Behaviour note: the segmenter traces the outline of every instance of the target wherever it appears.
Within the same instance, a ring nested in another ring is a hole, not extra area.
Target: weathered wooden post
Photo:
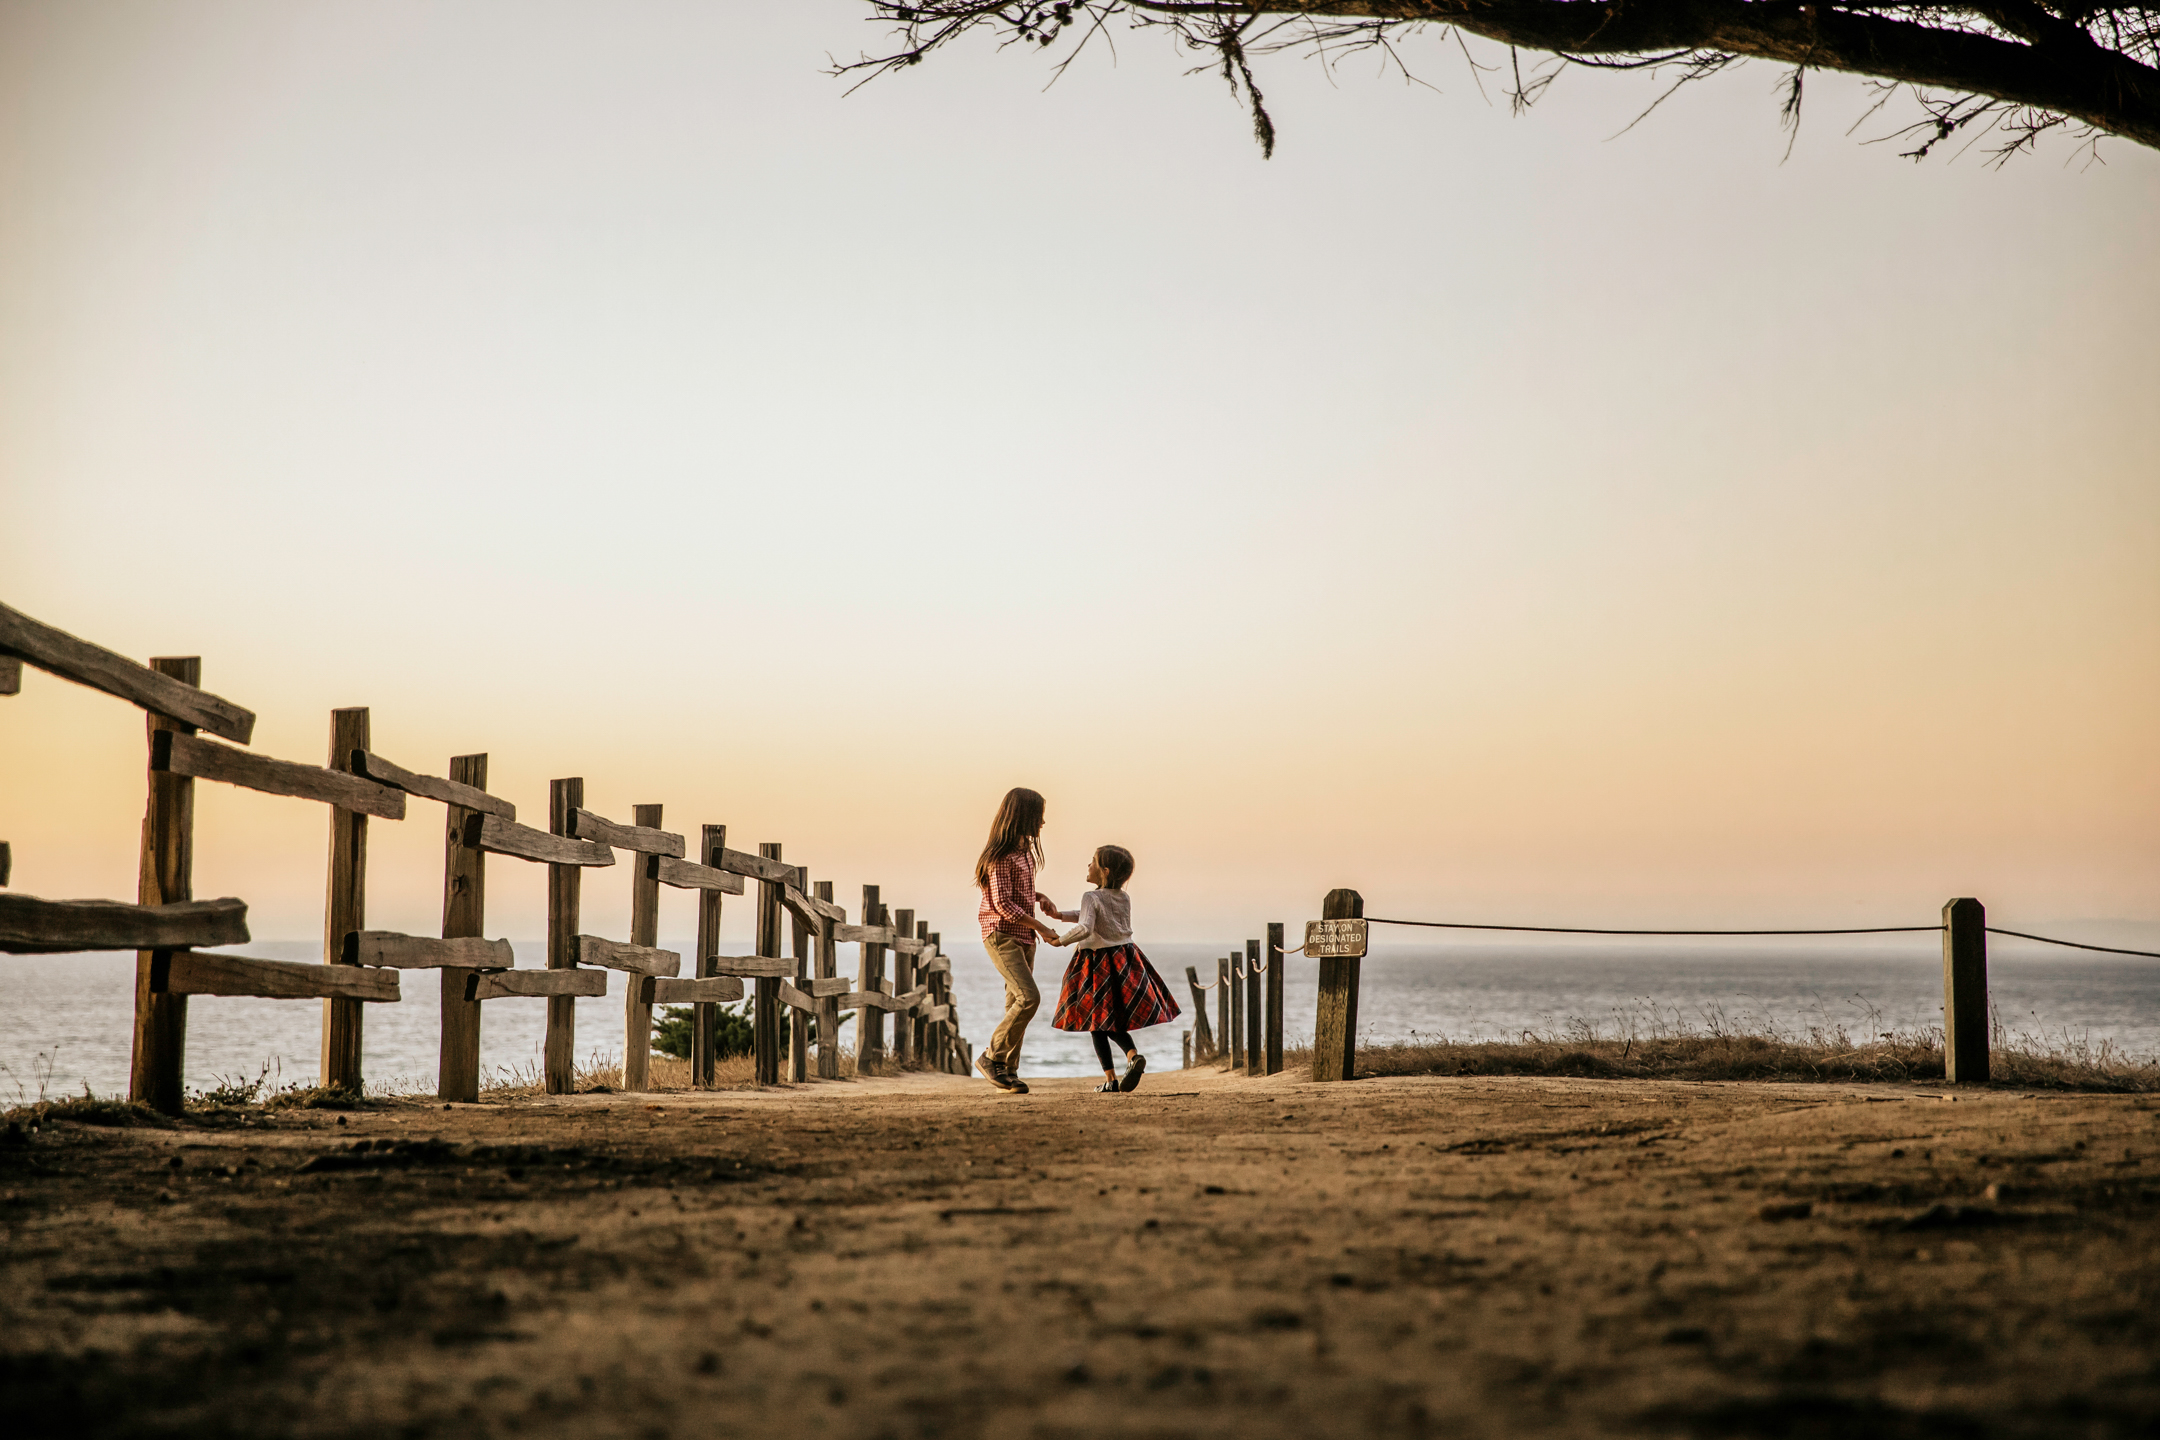
[[[809,1075],[809,1034],[812,1015],[801,1008],[789,1005],[789,1077],[791,1083],[806,1083]],[[805,996],[814,996],[811,928],[805,917],[790,907],[791,935],[796,977]],[[802,885],[808,886],[807,870],[802,875]]]
[[[329,816],[330,831],[323,960],[328,964],[344,964],[344,936],[365,929],[367,815],[332,805]],[[323,1000],[320,1084],[326,1088],[359,1092],[363,1079],[363,1002],[333,996]],[[334,710],[331,717],[329,769],[351,774],[353,752],[371,750],[369,709],[360,707]]]
[[[645,989],[634,976],[625,986],[625,1047],[622,1079],[624,1090],[635,1093],[649,1090],[653,1003],[645,997]],[[653,949],[657,944],[659,883],[650,865],[640,863],[631,867],[631,945]],[[639,829],[662,830],[663,804],[639,804],[633,806],[633,825]]]
[[[755,1083],[760,1086],[780,1084],[780,1048],[781,1044],[779,976],[755,976],[755,1002],[753,1016],[755,1056]],[[781,909],[780,882],[768,878],[759,880],[756,923],[757,955],[776,959],[782,957],[780,930]],[[758,853],[762,859],[781,861],[783,845],[775,842],[760,843]]]
[[[1246,978],[1239,955],[1234,951],[1228,958],[1228,973],[1230,977],[1232,1020],[1231,1072],[1244,1068],[1250,1050],[1249,1039],[1251,1032],[1246,1019]]]
[[[1193,1002],[1193,1015],[1196,1034],[1195,1058],[1204,1062],[1213,1052],[1215,1047],[1209,1020],[1206,989],[1199,980],[1196,967],[1188,964],[1186,972]]]
[[[439,972],[441,1000],[438,1099],[456,1102],[477,1103],[480,1068],[482,1002],[466,999],[471,970],[446,967]],[[463,843],[467,818],[477,812],[455,804],[446,807],[444,900],[441,933],[443,938],[481,938],[484,933],[485,901],[485,852]],[[486,789],[488,756],[484,753],[450,758],[449,780],[480,790]]]
[[[183,1080],[187,995],[156,992],[152,978],[170,951],[142,951],[138,953],[130,1098],[168,1115],[179,1115],[184,1107]],[[192,778],[152,768],[148,776],[148,800],[142,833],[138,887],[138,904],[161,905],[192,900]],[[200,657],[161,657],[150,660],[152,670],[191,686],[200,686]],[[161,730],[193,735],[196,726],[153,711],[146,714],[150,745]]]
[[[821,1079],[836,1080],[839,1076],[838,1030],[839,1026],[839,997],[835,994],[821,997],[818,1018],[818,1074]],[[829,918],[818,932],[816,979],[827,980],[837,979],[837,943],[834,932],[838,922]],[[816,898],[828,904],[833,903],[834,886],[828,881],[819,881],[815,889]]]
[[[694,1006],[692,1054],[693,1086],[711,1089],[716,1082],[717,1008],[714,1003],[700,1002]],[[723,890],[717,882],[712,888],[700,888],[697,951],[694,977],[703,978],[717,974],[710,966],[719,953]],[[717,867],[725,847],[726,825],[706,825],[702,827],[700,865],[709,869]],[[738,878],[735,893],[741,893],[741,884]]]
[[[1245,987],[1247,1019],[1245,1051],[1246,1073],[1253,1076],[1265,1075],[1260,958],[1260,940],[1247,939],[1245,956],[1246,976]]]
[[[1264,1073],[1272,1075],[1283,1071],[1283,974],[1286,957],[1284,953],[1284,926],[1279,922],[1270,922],[1266,928],[1267,963],[1266,978],[1266,1024],[1264,1048]]]
[[[572,970],[577,969],[579,943],[581,868],[578,864],[549,862],[547,876],[547,969]],[[574,1092],[575,995],[548,996],[543,1061],[546,1094],[568,1094]],[[573,812],[584,805],[581,776],[550,781],[550,834],[566,838],[573,836]]]
[[[926,1060],[931,1067],[941,1070],[948,1068],[949,1000],[949,960],[942,954],[940,933],[927,930],[927,921],[922,924],[929,957],[924,966],[925,983],[928,989],[928,1008],[923,1012],[924,1023],[920,1033],[923,1039]]]
[[[1216,994],[1220,1043],[1219,1058],[1234,1065],[1238,1039],[1231,1014],[1233,980],[1229,959],[1219,956],[1217,963]]]
[[[1188,1069],[1192,1068],[1192,1033],[1189,1028],[1181,1032],[1181,1043],[1182,1055],[1181,1068]]]
[[[1367,949],[1361,895],[1352,889],[1330,890],[1323,903],[1323,920],[1316,926],[1308,926],[1305,954],[1320,957],[1319,987],[1314,1045],[1313,1074],[1315,1081],[1348,1080],[1354,1076],[1357,1011],[1361,960]],[[1329,923],[1356,921],[1356,926]]]
[[[1990,1053],[1985,916],[1983,904],[1974,898],[1959,898],[1948,901],[1943,908],[1944,1038],[1946,1081],[1953,1084],[1986,1083],[1990,1077]]]
[[[857,1011],[858,1036],[857,1065],[859,1075],[875,1074],[880,1068],[883,1050],[883,1011],[866,999]],[[883,946],[864,939],[859,945],[858,990],[866,996],[879,993],[883,976]],[[879,885],[865,884],[862,888],[862,927],[878,928],[883,922]]]
[[[893,928],[895,932],[895,944],[891,952],[895,996],[905,996],[913,987],[914,957],[909,948],[914,942],[916,929],[915,912],[912,908],[893,911]],[[911,1056],[912,1017],[904,1012],[894,1012],[892,1027],[892,1057],[896,1067],[904,1069]]]

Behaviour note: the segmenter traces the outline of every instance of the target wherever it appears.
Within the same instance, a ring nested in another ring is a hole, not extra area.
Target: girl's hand
[[[1060,915],[1060,909],[1051,898],[1038,891],[1035,895],[1035,899],[1038,906],[1045,914]]]

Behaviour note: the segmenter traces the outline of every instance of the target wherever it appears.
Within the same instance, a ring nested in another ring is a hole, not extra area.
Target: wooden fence
[[[1268,923],[1265,940],[1247,939],[1241,949],[1217,960],[1214,980],[1202,982],[1196,965],[1185,968],[1193,1002],[1193,1026],[1184,1043],[1186,1065],[1224,1064],[1231,1072],[1263,1077],[1283,1070],[1283,1003],[1284,925]],[[1208,1016],[1210,991],[1218,1014],[1212,1025]]]
[[[717,1004],[741,1000],[752,981],[756,1081],[777,1084],[785,1048],[794,1082],[808,1079],[811,1023],[816,1023],[817,1076],[838,1078],[840,1015],[855,1013],[858,1072],[916,1063],[965,1074],[974,1059],[952,1002],[950,961],[927,922],[882,904],[878,885],[864,885],[859,925],[772,842],[751,853],[727,848],[725,826],[702,825],[693,859],[686,836],[663,828],[662,805],[638,805],[626,825],[584,809],[582,778],[551,781],[547,830],[519,824],[514,805],[487,791],[487,754],[453,756],[444,778],[408,770],[373,752],[367,708],[333,710],[326,766],[270,758],[247,750],[255,715],[201,688],[200,658],[161,658],[142,665],[0,605],[0,695],[19,694],[23,663],[137,704],[147,713],[149,776],[136,901],[48,900],[0,892],[0,953],[138,951],[130,1097],[173,1115],[182,1110],[186,1007],[194,994],[322,1000],[321,1085],[360,1089],[364,1006],[401,998],[400,971],[437,970],[443,998],[437,1094],[447,1101],[478,1099],[482,1008],[487,1000],[545,998],[548,1008],[543,1070],[549,1094],[572,1090],[577,999],[604,996],[608,969],[625,974],[623,1089],[648,1090],[653,1007],[693,1005],[692,1083],[710,1087],[716,1071]],[[330,819],[323,963],[296,963],[205,952],[250,940],[243,901],[192,897],[193,783],[203,779],[327,805]],[[443,919],[439,938],[372,930],[365,925],[368,821],[403,821],[410,797],[435,801],[445,808]],[[486,856],[547,866],[547,968],[516,969],[509,941],[484,939]],[[631,922],[625,941],[582,933],[578,908],[585,871],[618,865],[617,851],[630,854]],[[682,975],[681,955],[655,945],[660,887],[696,891],[700,910],[692,974]],[[720,954],[721,899],[744,894],[746,881],[758,884],[755,954]],[[860,947],[856,979],[838,977],[838,945]],[[0,841],[0,887],[9,880],[11,848]],[[792,924],[792,957],[781,953],[782,915]]]
[[[1193,1004],[1193,1026],[1183,1040],[1186,1066],[1215,1063],[1252,1075],[1271,1075],[1282,1071],[1282,966],[1289,952],[1319,962],[1311,1078],[1325,1083],[1354,1077],[1361,968],[1368,950],[1369,924],[1434,925],[1449,929],[1537,930],[1545,933],[1663,935],[1835,935],[1933,932],[1938,926],[1898,926],[1849,929],[1725,931],[1588,930],[1546,926],[1490,926],[1428,921],[1366,920],[1362,895],[1355,890],[1335,889],[1322,899],[1322,919],[1306,923],[1304,940],[1294,953],[1285,951],[1283,925],[1268,924],[1264,960],[1261,940],[1246,940],[1243,951],[1217,959],[1215,979],[1202,982],[1197,966],[1185,967]],[[1940,927],[1943,963],[1945,1076],[1949,1083],[1986,1083],[1990,1072],[1990,1029],[1987,972],[1987,934],[2001,933],[2049,944],[2120,954],[2149,955],[2153,952],[2092,945],[1989,927],[1980,900],[1958,897],[1943,904]],[[1209,991],[1214,993],[1215,1021],[1209,1022]]]

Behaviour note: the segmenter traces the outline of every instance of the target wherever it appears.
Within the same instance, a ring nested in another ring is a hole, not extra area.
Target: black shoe
[[[1126,1092],[1136,1089],[1147,1067],[1146,1057],[1136,1052],[1119,1084],[1119,1090]]]
[[[1096,1093],[1119,1093],[1121,1088],[1118,1080],[1107,1079],[1096,1087]]]
[[[996,1088],[1009,1093],[1017,1090],[1021,1093],[1025,1093],[1025,1086],[1019,1086],[1014,1078],[1009,1076],[987,1056],[981,1056],[976,1063],[976,1068]]]

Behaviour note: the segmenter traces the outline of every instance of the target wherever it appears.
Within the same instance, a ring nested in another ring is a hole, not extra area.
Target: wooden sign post
[[[1987,987],[1987,944],[1984,906],[1977,899],[1961,898],[1948,901],[1943,908],[1944,1026],[1946,1081],[1953,1084],[1986,1083],[1990,1077],[1989,1021]]]
[[[1304,953],[1320,960],[1318,1000],[1314,1044],[1313,1077],[1317,1082],[1353,1079],[1360,967],[1367,945],[1362,896],[1352,889],[1331,890],[1323,901],[1323,920],[1308,924]]]

